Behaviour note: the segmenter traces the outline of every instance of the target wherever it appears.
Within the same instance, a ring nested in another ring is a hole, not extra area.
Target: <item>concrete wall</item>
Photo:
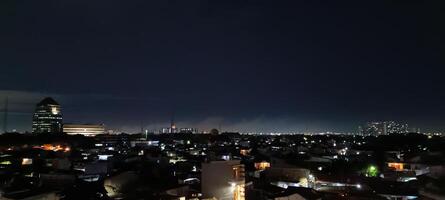
[[[235,180],[233,180],[233,165],[239,165],[240,161],[215,161],[208,163],[202,163],[202,178],[201,183],[202,193],[204,198],[210,198],[214,197],[220,200],[225,199],[233,199],[234,193],[234,188],[231,183]]]

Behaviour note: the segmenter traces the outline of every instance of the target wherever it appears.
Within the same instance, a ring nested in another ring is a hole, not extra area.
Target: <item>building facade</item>
[[[227,199],[240,200],[245,200],[245,178],[244,165],[240,164],[240,160],[231,160],[229,161],[214,161],[207,163],[202,163],[202,180],[201,184],[203,197],[206,198]]]
[[[179,133],[187,133],[194,134],[198,133],[198,129],[194,128],[180,128]]]
[[[63,127],[63,132],[68,134],[71,135],[79,135],[90,136],[94,136],[105,133],[105,129],[104,125],[100,124],[64,124]]]
[[[50,97],[47,97],[37,104],[33,117],[32,132],[35,133],[62,133],[62,120],[61,107],[55,100]]]
[[[359,127],[359,131],[360,130],[362,135],[372,135],[376,136],[380,135],[397,134],[401,134],[408,133],[408,125],[406,124],[399,123],[392,121],[386,121],[382,122],[370,122],[366,123],[363,127]]]

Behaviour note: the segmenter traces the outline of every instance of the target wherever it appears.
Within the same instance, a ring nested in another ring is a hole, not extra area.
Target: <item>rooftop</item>
[[[50,97],[47,97],[45,98],[37,104],[37,106],[48,105],[59,105],[54,99]]]

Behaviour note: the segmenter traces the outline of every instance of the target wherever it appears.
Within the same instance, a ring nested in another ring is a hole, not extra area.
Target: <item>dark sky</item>
[[[445,7],[441,0],[421,1],[402,0],[364,1],[294,1],[232,0],[211,1],[157,0],[124,1],[110,0],[61,0],[45,1],[7,0],[1,2],[0,15],[0,98],[10,97],[9,127],[29,131],[34,104],[44,96],[52,96],[63,105],[64,122],[104,123],[110,128],[127,131],[139,130],[141,125],[150,129],[159,128],[168,124],[173,112],[178,126],[194,126],[205,129],[222,125],[225,130],[257,131],[355,131],[360,123],[375,120],[392,120],[405,122],[425,130],[445,131],[445,69]]]

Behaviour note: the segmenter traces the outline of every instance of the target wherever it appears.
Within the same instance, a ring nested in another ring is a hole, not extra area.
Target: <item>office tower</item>
[[[372,135],[376,136],[381,135],[396,134],[400,134],[407,133],[408,131],[408,125],[406,124],[399,123],[392,121],[386,121],[382,122],[369,122],[362,127],[359,127],[363,130],[361,130],[364,135]]]
[[[7,132],[8,116],[8,97],[6,97],[5,102],[4,110],[3,125],[3,132],[5,133]]]
[[[383,123],[385,123],[386,131],[387,134],[394,134],[392,133],[398,134],[407,133],[408,131],[408,124],[396,123],[398,122],[391,121],[387,121]]]
[[[32,132],[35,133],[62,133],[62,119],[61,108],[59,104],[55,100],[50,97],[47,97],[37,104],[33,117]]]
[[[174,121],[174,116],[173,114],[171,121],[169,132],[170,133],[177,133],[178,131]]]

